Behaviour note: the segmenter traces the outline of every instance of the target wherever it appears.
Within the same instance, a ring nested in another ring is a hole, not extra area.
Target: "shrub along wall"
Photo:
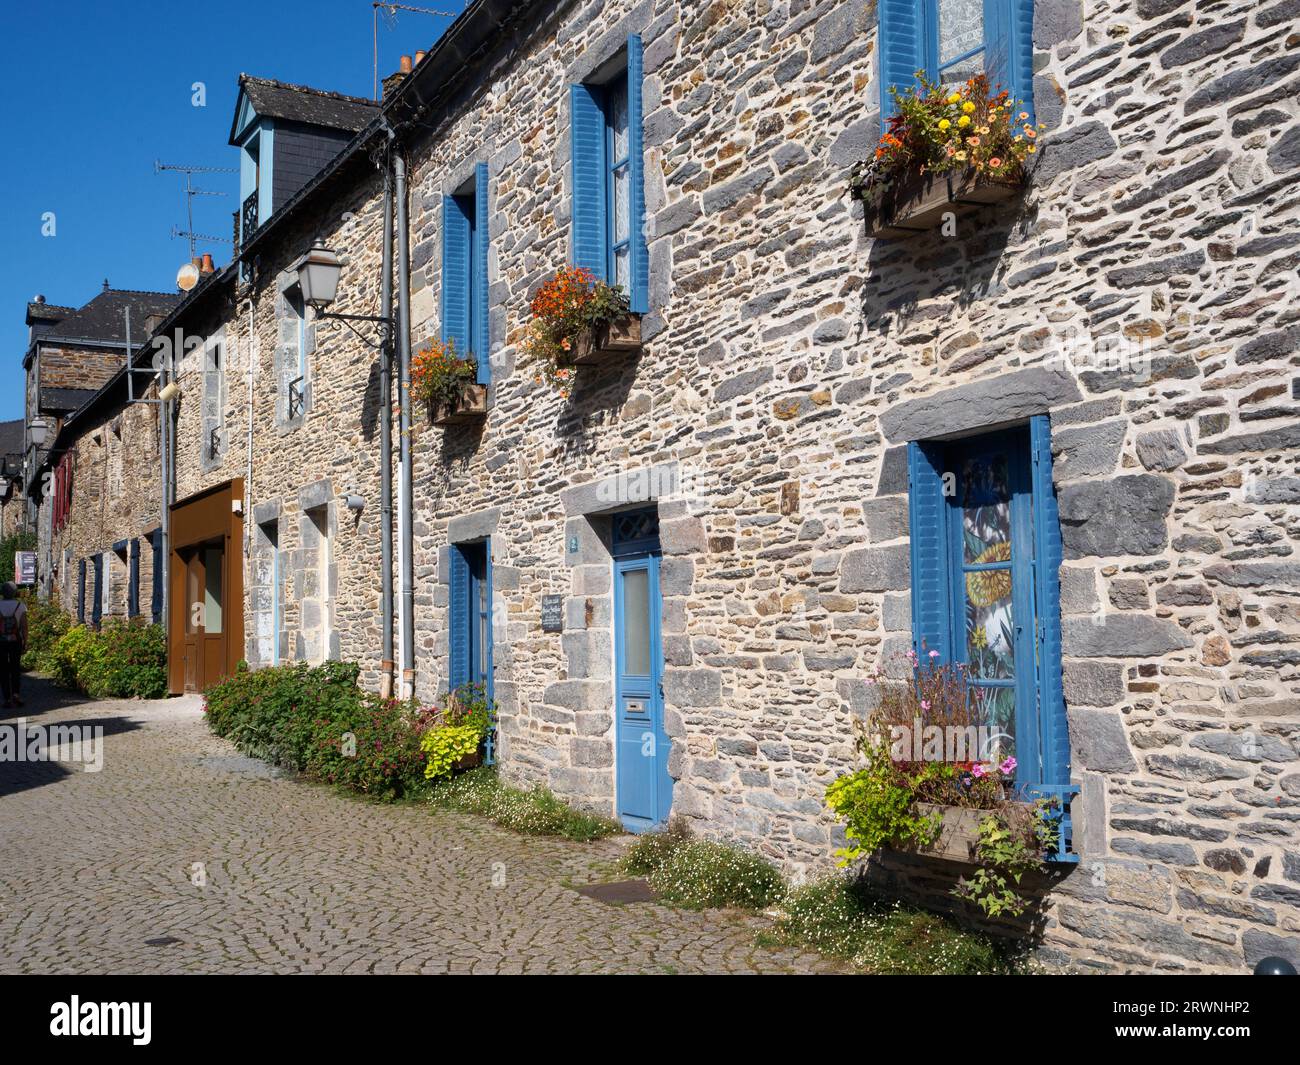
[[[52,603],[35,597],[25,597],[29,618],[29,641],[22,662],[24,668],[46,674],[60,686],[82,691],[94,698],[162,698],[167,694],[166,641],[163,628],[158,625],[143,625],[118,619],[108,619],[100,630],[74,623],[72,617]]]

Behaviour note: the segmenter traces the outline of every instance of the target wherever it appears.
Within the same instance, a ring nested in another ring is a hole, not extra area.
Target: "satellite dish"
[[[200,271],[191,263],[187,262],[180,267],[177,273],[176,280],[177,287],[181,290],[188,292],[197,284],[200,278]]]

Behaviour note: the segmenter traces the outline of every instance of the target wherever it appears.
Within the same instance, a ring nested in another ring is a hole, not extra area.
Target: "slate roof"
[[[22,419],[0,422],[0,458],[9,455],[21,455],[23,451],[23,441],[24,435]]]
[[[59,388],[42,388],[40,394],[40,410],[55,413],[66,413],[78,410],[95,395],[97,390],[93,389]]]
[[[180,294],[127,290],[105,289],[79,309],[73,311],[60,319],[57,325],[38,339],[48,341],[51,337],[107,343],[125,343],[125,309],[130,306],[131,316],[132,342],[138,344],[144,341],[146,317],[156,314],[167,314],[180,300]]]
[[[378,112],[378,103],[363,98],[241,74],[239,80],[240,89],[248,98],[253,108],[259,116],[293,121],[354,132],[361,131]]]
[[[27,304],[26,324],[31,325],[38,322],[57,322],[76,312],[76,308],[50,304],[45,302],[32,301]]]

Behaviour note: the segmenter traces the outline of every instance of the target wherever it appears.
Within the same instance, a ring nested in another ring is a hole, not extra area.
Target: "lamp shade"
[[[37,448],[44,446],[48,437],[49,426],[44,418],[38,417],[31,421],[28,426],[28,433],[30,441]]]
[[[336,296],[342,263],[338,254],[317,240],[311,249],[294,264],[303,302],[319,310],[331,304]]]

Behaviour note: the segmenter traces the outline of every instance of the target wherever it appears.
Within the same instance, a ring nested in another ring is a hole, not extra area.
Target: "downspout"
[[[401,697],[406,699],[414,697],[413,534],[413,521],[410,386],[410,312],[409,303],[410,269],[406,162],[398,146],[393,154],[394,194],[396,199],[398,328],[399,392],[399,457],[401,481],[399,511],[401,547],[401,586],[402,606],[401,661],[403,670]]]
[[[383,167],[383,237],[381,275],[381,314],[385,319],[380,356],[380,447],[381,501],[382,646],[379,695],[384,698],[392,698],[394,674],[393,524],[392,479],[392,365],[395,331],[392,326],[393,196],[393,177],[392,168],[394,136],[390,128]]]

